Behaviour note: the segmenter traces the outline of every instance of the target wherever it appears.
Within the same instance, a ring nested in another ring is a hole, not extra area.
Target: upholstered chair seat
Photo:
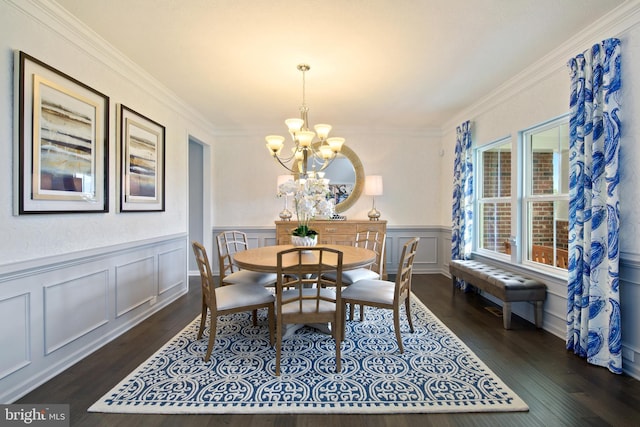
[[[246,270],[239,270],[225,276],[224,279],[224,284],[242,284],[247,283],[256,284],[264,286],[274,285],[277,277],[276,273],[263,273]]]
[[[219,311],[235,309],[235,308],[254,305],[265,304],[274,301],[274,296],[269,290],[256,284],[243,283],[232,286],[222,286],[215,289],[217,305]]]

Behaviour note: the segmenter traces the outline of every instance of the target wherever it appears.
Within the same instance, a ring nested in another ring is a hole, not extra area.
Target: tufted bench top
[[[546,299],[546,285],[539,281],[496,267],[492,266],[473,260],[450,260],[449,269],[455,284],[455,278],[459,278],[480,289],[504,301],[503,310],[506,317],[508,312],[510,318],[510,307],[509,303],[520,301],[532,301],[540,303],[539,310],[542,310],[541,303]],[[510,323],[510,319],[504,318],[506,329]],[[542,319],[537,319],[536,324],[540,323]]]
[[[492,293],[504,301],[544,300],[546,296],[546,285],[536,280],[529,278],[495,267],[473,260],[452,260],[451,263],[461,270],[473,274],[474,278],[480,278],[496,288],[504,288],[505,291],[503,296]],[[472,284],[474,284],[474,280],[467,280]],[[527,295],[518,295],[523,293]],[[511,299],[514,297],[518,299]]]

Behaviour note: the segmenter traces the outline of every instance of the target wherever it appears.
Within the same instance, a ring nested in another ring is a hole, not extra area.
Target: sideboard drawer
[[[325,224],[319,223],[317,231],[323,235],[334,235],[338,234],[345,235],[355,235],[357,231],[357,225],[349,223],[341,223],[337,221],[331,222],[333,223]]]
[[[357,232],[368,232],[366,231],[374,232],[378,232],[382,234],[386,233],[386,222],[374,221],[370,221],[366,222],[361,222],[357,224]]]
[[[292,222],[288,222],[286,223],[288,224],[277,227],[277,232],[278,236],[283,235],[292,235],[293,231],[297,228],[297,223]]]

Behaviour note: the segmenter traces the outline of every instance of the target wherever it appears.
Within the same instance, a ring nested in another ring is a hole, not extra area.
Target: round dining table
[[[277,273],[277,257],[278,253],[284,250],[293,248],[293,245],[277,245],[249,249],[233,254],[233,259],[235,264],[242,269],[267,273]],[[343,271],[369,266],[375,262],[376,258],[376,253],[369,249],[359,247],[344,245],[321,244],[315,247],[325,247],[340,250],[343,254]],[[302,259],[304,263],[308,260],[310,268],[308,273],[313,273],[317,268],[318,260],[312,252],[308,254],[303,254]],[[288,338],[304,325],[300,324],[286,324],[283,338]],[[297,263],[296,253],[286,254],[283,260],[283,266],[292,265]],[[331,334],[328,324],[325,323],[321,324],[310,324],[308,325],[326,334]],[[337,263],[337,257],[332,253],[324,253],[324,262],[329,265]]]
[[[233,256],[234,263],[242,269],[259,272],[272,273],[277,272],[277,254],[284,250],[293,248],[293,245],[277,245],[249,249],[235,253]],[[376,253],[369,249],[359,247],[344,245],[321,244],[317,246],[335,249],[343,252],[343,271],[366,267],[374,263],[376,259]],[[298,262],[294,254],[287,254],[283,260],[284,267]],[[318,262],[314,255],[308,253],[307,258],[311,269]],[[325,262],[329,264],[335,263],[332,259],[338,258],[330,253],[325,253]],[[291,261],[290,263],[286,262],[288,257]],[[303,255],[303,263],[306,259]]]

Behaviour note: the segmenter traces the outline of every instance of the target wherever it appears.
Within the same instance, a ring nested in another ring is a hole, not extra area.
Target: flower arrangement
[[[318,235],[316,231],[309,228],[309,221],[316,217],[333,215],[335,208],[333,200],[328,200],[327,197],[330,193],[327,179],[308,178],[295,181],[287,181],[279,186],[279,190],[280,194],[292,194],[294,201],[296,214],[298,222],[298,227],[293,231],[293,235],[302,237]]]

